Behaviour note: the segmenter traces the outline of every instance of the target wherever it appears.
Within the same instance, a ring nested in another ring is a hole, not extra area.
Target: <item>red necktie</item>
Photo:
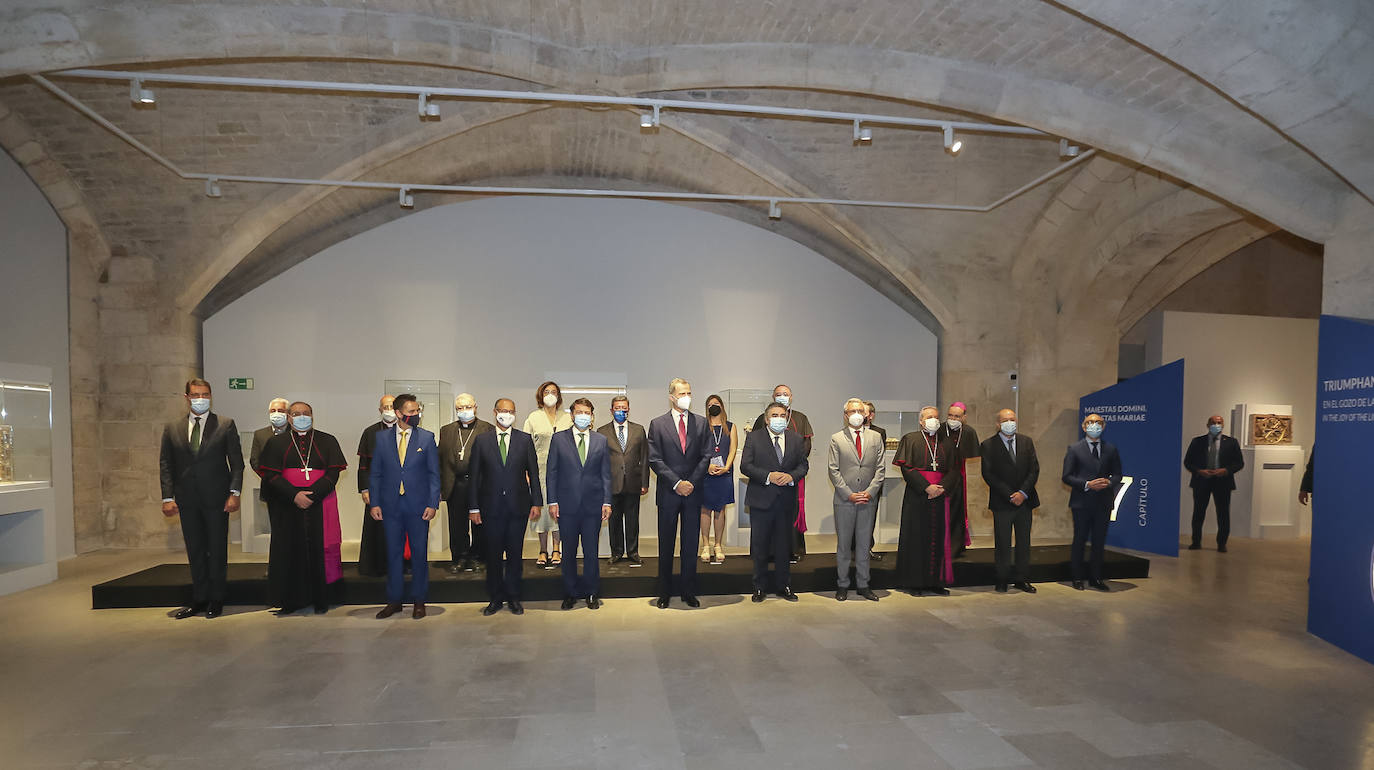
[[[862,444],[861,433],[857,429],[854,433],[855,437],[856,450],[859,460],[862,461]]]
[[[686,429],[685,414],[679,416],[679,437],[682,450],[685,456],[687,445],[687,434]]]

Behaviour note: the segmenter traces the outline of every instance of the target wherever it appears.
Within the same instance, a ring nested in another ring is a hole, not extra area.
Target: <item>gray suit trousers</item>
[[[870,552],[872,548],[875,517],[875,508],[872,502],[858,505],[847,502],[835,502],[834,509],[838,541],[837,550],[837,584],[839,588],[850,588],[849,572],[852,563],[855,567],[857,588],[869,588],[870,572]]]

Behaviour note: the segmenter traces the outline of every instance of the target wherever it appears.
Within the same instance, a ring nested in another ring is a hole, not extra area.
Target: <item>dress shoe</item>
[[[296,607],[282,607],[274,612],[274,615],[278,617],[284,617],[292,615],[300,608]]]
[[[1008,589],[1008,583],[1000,581],[996,583],[995,588],[996,592],[1001,593],[1007,593]]]
[[[1093,580],[1088,583],[1095,590],[1104,592],[1108,592],[1111,590],[1102,580]]]
[[[594,594],[588,596],[586,602],[589,609],[596,610],[602,606],[602,600],[598,595]]]
[[[907,593],[911,596],[915,597],[919,597],[923,595],[923,590],[919,588],[912,588],[907,590]]]
[[[660,609],[667,609],[670,605],[670,596],[660,596],[656,602],[656,607]]]
[[[756,603],[760,603],[764,601],[765,597],[764,591],[756,589],[753,593],[752,597],[752,601]]]
[[[846,601],[848,597],[848,588],[838,588],[835,597],[837,601]]]
[[[930,593],[934,595],[949,596],[951,593],[948,588],[938,586],[925,589]]]
[[[508,603],[511,613],[518,616],[523,615],[524,611],[523,605],[520,600],[510,600]]]
[[[790,558],[790,564],[794,565],[800,563],[802,558],[801,555],[792,555]]]
[[[1188,550],[1201,550],[1201,545],[1197,543],[1193,543],[1188,546]]]
[[[790,602],[797,602],[799,598],[788,585],[777,592],[778,596]]]
[[[629,565],[632,567],[642,567],[643,563],[642,559],[637,555],[632,556],[628,557]]]
[[[625,557],[621,555],[613,555],[609,557],[609,565],[615,565],[620,563],[626,561]]]
[[[857,594],[868,601],[879,601],[879,597],[869,588],[866,587],[857,589]]]
[[[1217,550],[1220,553],[1227,553],[1227,546],[1223,544],[1222,545],[1218,545]]]
[[[700,608],[700,601],[695,595],[689,594],[684,594],[681,598],[688,607],[695,608]]]
[[[185,619],[206,611],[208,604],[201,601],[201,603],[194,603],[187,607],[181,609],[176,612],[174,616],[175,619]]]
[[[327,614],[328,610],[329,609],[327,605],[316,605],[314,608],[314,614],[319,615]]]
[[[491,601],[482,610],[482,614],[485,616],[489,616],[493,615],[502,609],[504,603],[500,601]]]
[[[1072,580],[1072,587],[1076,590],[1081,591],[1085,589],[1084,581],[1080,580]]]
[[[1037,592],[1037,589],[1027,581],[1019,581],[1014,584],[1021,592],[1032,594]]]
[[[570,596],[565,596],[561,603],[561,610],[570,610],[576,605],[577,601],[576,599]]]
[[[462,567],[460,562],[454,562],[447,566],[445,569],[447,573],[452,576],[456,576],[462,572]]]
[[[884,558],[884,554],[879,552],[870,551],[869,556],[870,560],[875,561],[882,561]]]
[[[414,619],[422,619],[427,615],[425,604],[421,603],[416,603],[413,608],[412,617]]]
[[[398,603],[389,603],[378,612],[376,616],[379,619],[386,619],[401,611],[402,605]]]
[[[205,613],[207,618],[215,618],[221,616],[223,613],[223,602],[210,601]]]
[[[463,572],[476,572],[476,563],[473,559],[469,558],[463,561],[462,568]]]

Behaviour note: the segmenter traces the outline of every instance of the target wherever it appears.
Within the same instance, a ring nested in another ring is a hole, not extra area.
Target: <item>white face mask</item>
[[[774,399],[776,402],[784,406],[790,406],[790,395],[777,395]]]
[[[685,396],[678,397],[675,402],[678,409],[681,411],[685,412],[690,410],[691,402],[691,395],[683,395]]]
[[[1001,432],[1007,436],[1011,436],[1015,434],[1017,429],[1017,423],[1013,420],[1009,420],[1001,423],[1000,428]]]
[[[948,418],[946,422],[949,429],[953,431],[959,430],[962,426],[962,420],[955,418]]]
[[[513,424],[515,417],[513,413],[505,412],[498,412],[495,418],[497,423],[503,428],[508,428]]]
[[[269,412],[269,423],[275,428],[281,428],[286,424],[289,418],[287,414],[283,412]]]
[[[387,425],[392,425],[396,423],[397,417],[393,408],[380,411],[382,422]]]
[[[549,393],[542,396],[542,402],[545,407],[552,408],[556,406],[558,401],[558,398],[555,394]]]
[[[940,425],[940,419],[934,417],[924,419],[922,424],[924,429],[927,433],[934,434],[938,429]]]
[[[475,416],[474,409],[468,408],[466,409],[461,409],[457,411],[457,416],[460,421],[464,423],[471,422]]]
[[[847,421],[850,426],[856,428],[862,426],[865,421],[865,414],[858,412],[853,412],[848,415]]]
[[[210,398],[190,398],[190,408],[193,413],[197,415],[202,415],[209,411],[210,405]]]

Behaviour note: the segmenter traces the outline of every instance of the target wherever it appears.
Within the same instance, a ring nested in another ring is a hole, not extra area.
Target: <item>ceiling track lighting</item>
[[[409,209],[414,207],[414,198],[410,188],[408,187],[401,187],[398,196],[398,203],[400,207]]]
[[[1062,158],[1069,158],[1076,157],[1080,154],[1081,150],[1080,146],[1071,143],[1065,138],[1059,139],[1059,156]]]
[[[853,123],[853,142],[860,145],[870,145],[872,142],[872,132],[871,128],[861,126],[861,121],[855,120]]]
[[[774,220],[780,220],[782,216],[780,205],[778,200],[774,199],[769,201],[768,218]]]
[[[222,192],[220,187],[218,178],[214,177],[210,177],[205,180],[205,195],[210,198],[218,198],[222,197]]]
[[[141,79],[137,78],[130,79],[130,99],[132,104],[137,107],[144,106],[153,106],[156,102],[156,98],[153,90],[143,87]]]
[[[418,95],[418,115],[421,120],[438,120],[441,116],[440,105],[430,100],[432,99],[429,93],[422,93]]]
[[[644,131],[656,131],[660,124],[660,105],[654,104],[651,112],[645,112],[640,114],[640,128]]]
[[[942,127],[943,137],[943,142],[945,150],[951,155],[957,156],[963,147],[962,141],[955,137],[954,129],[952,125],[947,124]]]

